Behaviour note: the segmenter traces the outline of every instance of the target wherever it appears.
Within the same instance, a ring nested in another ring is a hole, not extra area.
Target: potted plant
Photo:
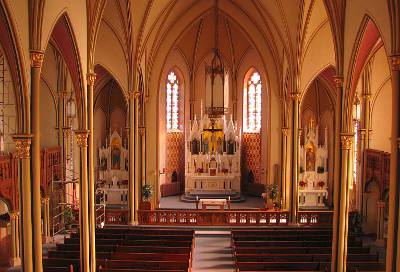
[[[71,226],[74,221],[74,216],[72,208],[73,207],[69,206],[70,205],[64,207],[64,219],[65,229],[67,229],[67,230],[71,229]]]
[[[148,184],[144,184],[142,188],[142,201],[140,204],[140,205],[139,209],[144,210],[150,210],[151,208],[151,204],[150,200],[152,196],[152,186]]]
[[[278,196],[279,186],[276,184],[269,184],[265,186],[266,195],[268,196],[267,205],[267,209],[271,207],[275,207],[274,208],[278,205],[276,205],[276,200]]]

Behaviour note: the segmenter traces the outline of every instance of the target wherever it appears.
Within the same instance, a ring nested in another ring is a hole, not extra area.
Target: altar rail
[[[148,225],[221,225],[238,226],[243,225],[250,226],[248,225],[267,226],[281,226],[288,225],[288,221],[289,215],[288,211],[274,211],[252,210],[174,210],[169,210],[162,209],[158,210],[138,210],[138,216],[139,224]]]

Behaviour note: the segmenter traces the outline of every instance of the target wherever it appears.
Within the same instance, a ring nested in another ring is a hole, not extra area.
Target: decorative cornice
[[[12,136],[16,146],[16,154],[17,158],[24,159],[29,159],[30,157],[30,153],[31,139],[33,138],[33,134],[16,134]]]
[[[89,130],[77,130],[75,131],[76,139],[77,143],[79,147],[83,148],[88,146],[87,141],[88,136],[89,134]]]
[[[30,52],[31,66],[34,68],[41,68],[43,63],[44,57],[44,53],[40,51],[32,51]]]
[[[95,73],[87,73],[87,84],[90,86],[94,86],[95,81],[97,76]]]
[[[350,150],[352,146],[354,135],[354,133],[341,133],[340,135],[341,145],[341,149],[346,150]]]
[[[395,71],[400,71],[400,54],[398,55],[392,55],[391,58],[391,62],[392,70]]]
[[[299,101],[301,96],[301,93],[297,92],[292,92],[294,93],[290,93],[290,99]]]
[[[335,87],[338,88],[342,88],[343,86],[343,76],[334,76],[333,79],[334,79]]]

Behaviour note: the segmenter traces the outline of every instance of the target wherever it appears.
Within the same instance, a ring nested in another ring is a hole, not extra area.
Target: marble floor
[[[234,272],[235,270],[234,262],[232,254],[232,249],[230,245],[230,231],[199,231],[199,230],[195,232],[195,248],[193,254],[193,259],[192,272]]]
[[[160,201],[160,208],[167,209],[196,209],[196,205],[195,203],[191,203],[183,202],[180,200],[180,196],[170,196],[166,197],[162,197]],[[243,202],[235,203],[231,203],[231,209],[256,209],[264,207],[264,200],[260,197],[246,196],[246,200]]]

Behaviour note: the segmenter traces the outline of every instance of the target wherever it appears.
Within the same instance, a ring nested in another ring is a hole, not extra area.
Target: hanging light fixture
[[[214,55],[210,66],[206,65],[206,112],[211,119],[219,118],[225,114],[227,109],[226,110],[224,102],[225,84],[225,68],[222,59],[220,51],[218,47],[218,0],[215,0],[215,22],[214,45]]]
[[[73,98],[73,92],[71,92],[71,95],[67,102],[66,107],[66,114],[68,118],[74,118],[76,115],[76,109],[75,102]]]

